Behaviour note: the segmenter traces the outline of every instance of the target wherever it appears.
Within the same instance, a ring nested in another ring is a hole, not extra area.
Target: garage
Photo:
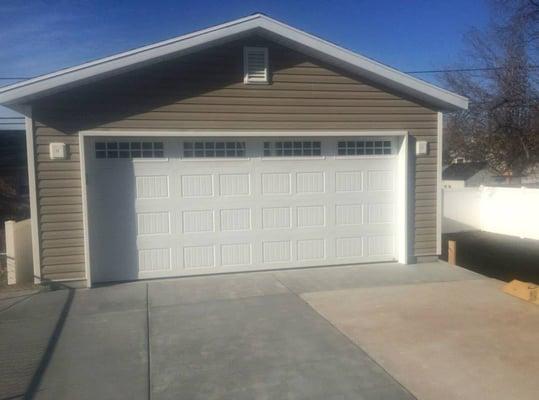
[[[389,261],[399,260],[399,224],[404,196],[399,191],[399,153],[404,141],[402,136],[370,136],[206,137],[199,135],[195,137],[128,137],[87,136],[85,142],[86,185],[92,282],[112,281],[245,271]]]
[[[35,78],[0,89],[0,103],[24,112],[26,117],[34,282],[60,282],[64,285],[91,287],[93,283],[168,277],[397,261],[402,264],[432,262],[441,252],[441,178],[443,113],[466,109],[469,100],[261,14],[254,15]]]

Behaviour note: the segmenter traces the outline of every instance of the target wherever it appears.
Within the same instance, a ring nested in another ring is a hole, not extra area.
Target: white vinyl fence
[[[486,187],[477,188],[443,189],[443,233],[450,233],[474,230],[479,230],[524,238],[539,240],[539,189],[520,188]]]
[[[7,276],[8,284],[28,283],[33,281],[33,267],[32,248],[31,225],[31,220],[27,219],[19,222],[11,221],[5,221],[5,228],[6,251],[7,261]]]

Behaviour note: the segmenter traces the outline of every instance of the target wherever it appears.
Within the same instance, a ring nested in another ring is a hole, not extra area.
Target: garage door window
[[[163,142],[155,142],[137,141],[130,142],[124,141],[120,142],[114,141],[108,142],[95,142],[95,157],[98,159],[122,159],[145,158],[164,158],[164,149]]]
[[[246,149],[245,142],[239,142],[209,141],[207,142],[198,141],[194,142],[183,142],[183,158],[234,158],[245,157],[246,153]]]
[[[321,156],[321,141],[277,141],[275,142],[264,142],[264,156],[270,157],[274,156],[278,157],[287,156]]]
[[[388,155],[392,154],[392,146],[391,141],[385,140],[355,140],[353,141],[339,141],[337,145],[337,154],[342,156],[347,155]]]

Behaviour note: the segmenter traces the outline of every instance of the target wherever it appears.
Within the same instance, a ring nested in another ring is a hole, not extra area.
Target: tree
[[[528,173],[539,161],[539,105],[537,89],[537,69],[534,62],[537,48],[533,33],[539,17],[539,7],[534,14],[530,10],[528,0],[517,1],[519,8],[512,2],[498,0],[492,5],[497,14],[486,31],[474,30],[466,36],[468,59],[477,71],[447,72],[444,77],[446,84],[453,90],[466,96],[471,100],[469,110],[452,114],[449,119],[445,158],[460,156],[475,161],[486,161],[491,168],[501,174],[518,177]]]

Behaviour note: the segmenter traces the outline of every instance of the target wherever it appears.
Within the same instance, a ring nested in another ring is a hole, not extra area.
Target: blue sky
[[[257,12],[262,12],[291,25],[404,71],[439,69],[462,63],[463,35],[473,26],[482,27],[489,21],[488,0],[300,0],[198,0],[194,1],[168,0],[0,0],[0,77],[22,77],[38,75],[186,33]],[[435,82],[436,75],[424,75],[420,78]],[[0,109],[0,115],[8,115],[8,111]],[[0,85],[10,83],[0,79]]]

